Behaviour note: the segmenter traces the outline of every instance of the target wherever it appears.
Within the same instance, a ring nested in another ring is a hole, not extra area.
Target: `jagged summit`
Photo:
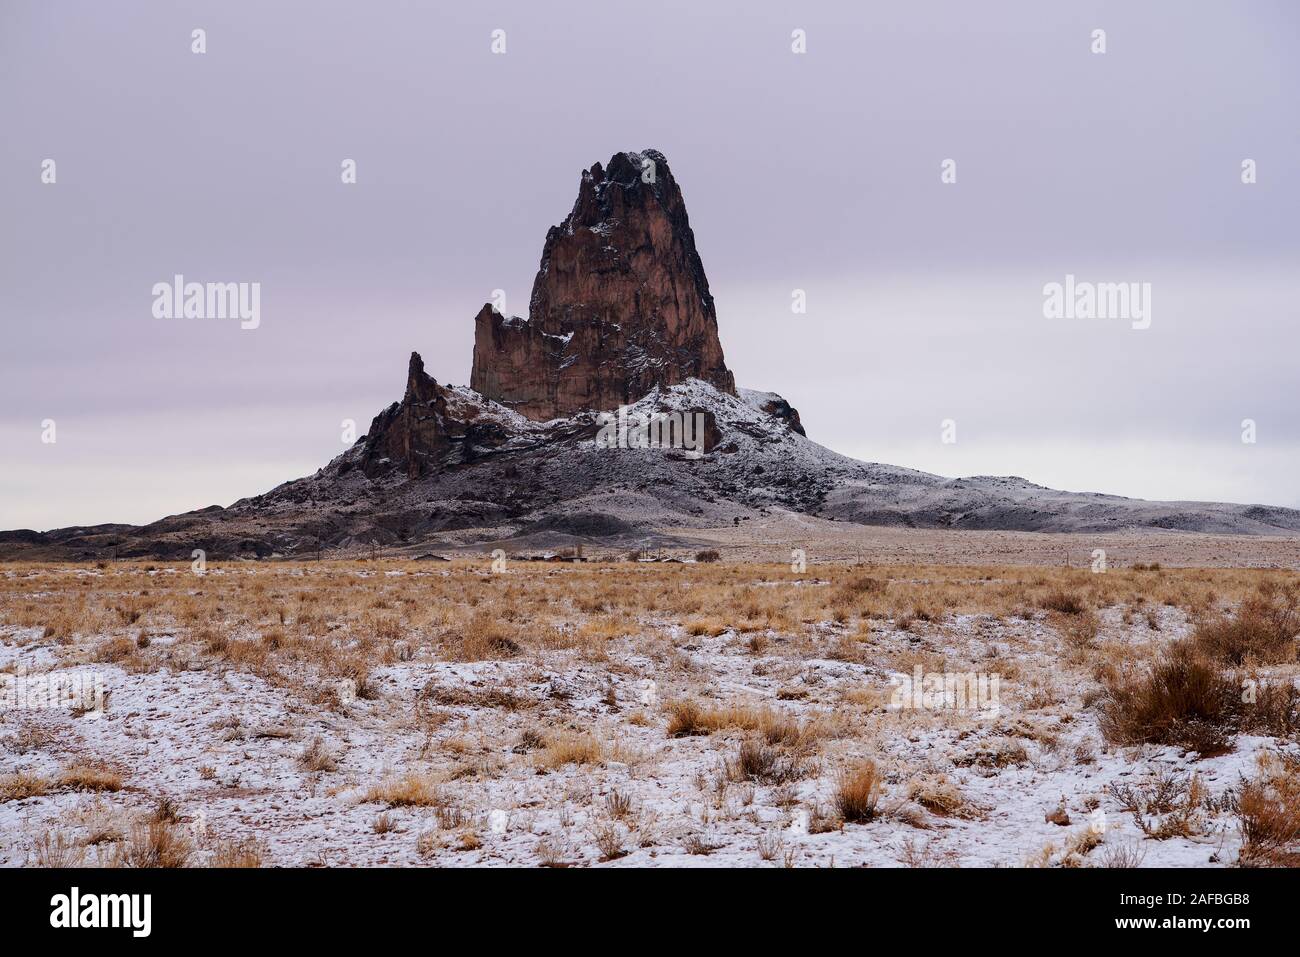
[[[662,152],[650,150],[614,154],[606,168],[597,163],[582,173],[577,199],[566,220],[548,230],[527,318],[507,317],[486,304],[476,318],[471,390],[463,394],[444,388],[426,374],[419,353],[411,354],[404,397],[378,415],[368,430],[358,465],[368,476],[398,470],[414,480],[449,464],[464,464],[504,445],[520,431],[519,422],[507,423],[502,413],[510,410],[527,421],[546,422],[631,405],[657,390],[699,379],[726,395],[737,396],[734,380],[723,359],[714,305],[679,188]],[[775,393],[763,393],[762,411],[800,435],[805,434],[797,411]]]
[[[504,316],[486,304],[476,318],[471,388],[535,420],[555,419],[578,411],[612,409],[638,400],[656,386],[670,386],[694,377],[735,395],[735,380],[725,363],[718,333],[715,307],[680,190],[664,155],[656,150],[616,153],[605,168],[597,163],[581,174],[577,200],[565,220],[548,231],[526,318]]]

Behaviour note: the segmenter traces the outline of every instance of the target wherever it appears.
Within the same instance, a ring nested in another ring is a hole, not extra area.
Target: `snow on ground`
[[[645,636],[617,640],[604,663],[557,650],[506,661],[455,663],[417,658],[373,670],[370,695],[328,710],[312,704],[295,687],[278,687],[228,666],[129,672],[115,665],[72,665],[70,669],[99,669],[109,694],[106,712],[76,717],[65,709],[6,711],[0,718],[0,775],[24,772],[53,779],[72,761],[104,761],[122,772],[125,787],[117,793],[90,794],[56,789],[43,796],[0,802],[0,865],[23,865],[43,833],[83,834],[89,813],[106,809],[126,823],[165,795],[180,805],[180,822],[198,845],[192,862],[202,864],[222,840],[257,839],[265,865],[461,865],[756,866],[763,845],[772,866],[1019,865],[1062,861],[1066,846],[1091,828],[1105,833],[1089,864],[1115,846],[1137,847],[1143,867],[1232,864],[1239,841],[1230,815],[1209,813],[1194,837],[1146,838],[1108,786],[1147,781],[1161,773],[1195,774],[1217,796],[1253,772],[1256,753],[1277,746],[1270,738],[1239,737],[1232,753],[1202,761],[1168,748],[1112,749],[1103,744],[1094,710],[1080,706],[1082,691],[1067,674],[1038,707],[1026,684],[1008,680],[997,716],[940,710],[879,710],[819,748],[815,773],[785,785],[719,783],[721,766],[745,737],[740,731],[671,739],[661,703],[684,695],[768,705],[803,721],[829,716],[847,690],[889,687],[890,671],[846,660],[791,658],[773,639],[772,654],[756,653],[735,633],[690,637],[674,623],[657,623],[676,648],[671,662],[649,651]],[[942,641],[957,655],[982,655],[992,671],[1012,645],[1020,667],[1052,656],[1055,642],[1041,621],[1009,622],[984,616],[962,616],[942,626]],[[875,758],[887,775],[879,819],[817,832],[816,823],[833,798],[836,768],[861,755]],[[546,768],[527,731],[559,724],[600,739],[604,753],[597,762]],[[0,638],[0,671],[36,673],[52,667],[63,652],[32,629],[7,628]],[[366,798],[370,787],[410,772],[438,780],[439,806],[393,807]],[[960,814],[939,815],[907,801],[910,783],[924,777],[945,778],[965,797]],[[308,771],[299,758],[317,737],[336,756],[336,771]],[[611,832],[625,855],[604,861],[597,837]],[[917,636],[894,631],[872,641],[906,649]],[[441,703],[439,722],[420,721],[422,699]],[[487,700],[491,691],[509,694],[506,706]],[[392,830],[376,833],[381,812]]]

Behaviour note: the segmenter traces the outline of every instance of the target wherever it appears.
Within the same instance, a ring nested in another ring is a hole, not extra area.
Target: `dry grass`
[[[1063,589],[1057,589],[1044,596],[1039,603],[1041,608],[1067,615],[1081,615],[1088,609],[1083,600],[1077,593],[1069,592]]]
[[[1111,742],[1124,745],[1147,743],[1174,745],[1207,757],[1231,750],[1234,734],[1250,731],[1288,736],[1300,728],[1300,693],[1289,680],[1271,681],[1242,672],[1229,672],[1204,652],[1205,645],[1194,635],[1190,639],[1173,642],[1147,668],[1129,672],[1117,668],[1105,676],[1106,696],[1100,707],[1100,729]]]
[[[79,867],[84,864],[86,852],[84,844],[73,839],[61,831],[46,831],[35,839],[28,854],[28,865],[43,868],[70,868]]]
[[[971,803],[962,793],[959,787],[945,775],[924,775],[908,783],[908,798],[933,813],[945,817],[968,819],[980,819],[983,815],[983,809]]]
[[[374,785],[366,791],[362,799],[366,803],[384,803],[392,807],[437,807],[447,803],[447,799],[440,785],[429,776],[415,772],[409,772],[400,777],[386,780]]]
[[[592,840],[600,852],[602,861],[610,861],[626,856],[628,851],[625,845],[625,833],[617,822],[599,822],[591,828]]]
[[[1191,638],[1192,643],[1209,658],[1231,665],[1288,663],[1296,660],[1297,640],[1300,635],[1300,590],[1293,586],[1282,587],[1273,582],[1265,582],[1256,593],[1243,600],[1235,614],[1220,616],[1197,627]]]
[[[1240,692],[1237,686],[1215,665],[1186,643],[1177,643],[1144,673],[1112,676],[1107,685],[1108,697],[1101,708],[1101,731],[1111,742],[1125,745],[1144,743],[1169,744],[1209,756],[1229,750],[1237,709],[1234,702]]]
[[[138,868],[182,868],[188,866],[194,849],[188,838],[173,823],[157,820],[142,820],[133,824],[126,840],[114,846],[110,866]]]
[[[337,762],[335,756],[325,744],[320,736],[314,738],[299,757],[299,765],[305,770],[313,772],[334,772],[337,768]]]
[[[739,730],[759,733],[770,744],[794,744],[805,742],[818,736],[822,730],[811,724],[802,724],[795,718],[768,707],[741,702],[718,706],[705,705],[690,699],[668,701],[664,706],[669,716],[666,731],[669,737],[700,736],[727,730]]]
[[[1255,779],[1243,782],[1238,793],[1236,811],[1242,842],[1239,861],[1243,866],[1300,867],[1300,760],[1293,756],[1266,755],[1261,763],[1260,775]]]
[[[535,762],[539,767],[553,770],[569,764],[584,765],[598,764],[604,759],[604,750],[600,742],[593,735],[583,732],[564,731],[547,735],[543,749],[535,756]]]
[[[59,775],[57,781],[58,787],[79,791],[102,792],[116,792],[122,789],[123,783],[121,775],[112,769],[100,765],[79,763],[75,763],[64,769]]]
[[[251,837],[237,840],[231,839],[220,841],[213,850],[208,865],[215,868],[233,869],[240,868],[261,868],[266,848],[259,842]]]
[[[12,774],[0,775],[0,801],[18,801],[47,794],[51,786],[49,781],[41,776],[22,772]]]
[[[766,785],[779,785],[806,777],[811,770],[804,754],[798,750],[770,745],[759,739],[748,739],[741,744],[735,756],[726,760],[724,766],[726,779],[733,782],[750,781]]]
[[[464,559],[437,566],[395,560],[291,563],[210,563],[207,577],[197,580],[183,563],[174,567],[110,561],[91,575],[80,565],[12,564],[0,582],[0,622],[39,629],[65,643],[94,634],[90,658],[140,671],[166,664],[190,649],[203,663],[236,667],[307,695],[340,677],[357,677],[360,697],[368,694],[367,667],[430,657],[458,661],[517,658],[547,648],[574,648],[599,660],[609,642],[627,633],[629,621],[674,621],[699,635],[723,636],[732,628],[763,645],[773,632],[806,639],[808,622],[837,621],[851,626],[892,625],[922,634],[953,615],[989,615],[1004,619],[1042,609],[1059,617],[1072,645],[1090,644],[1093,609],[1175,607],[1211,622],[1220,610],[1248,599],[1231,625],[1205,626],[1204,644],[1226,659],[1289,660],[1285,631],[1294,624],[1297,578],[1293,572],[1232,569],[1112,569],[1102,576],[1077,568],[906,564],[823,567],[829,587],[800,587],[788,566],[703,562],[685,565],[586,562],[560,565],[513,563],[509,575],[487,575],[485,563]],[[177,634],[176,646],[141,641],[142,635]]]
[[[864,760],[841,770],[837,776],[833,800],[834,807],[842,820],[848,823],[866,823],[876,818],[883,788],[883,783],[877,766],[872,760]]]
[[[0,623],[33,630],[14,639],[51,647],[58,666],[93,663],[164,677],[186,669],[247,672],[310,709],[337,708],[339,722],[376,713],[417,737],[410,764],[382,780],[297,775],[305,786],[394,808],[431,807],[457,821],[431,853],[455,853],[476,840],[463,790],[533,772],[551,789],[605,774],[598,766],[634,750],[651,770],[685,756],[703,763],[709,814],[736,821],[771,803],[787,809],[809,796],[794,784],[857,752],[894,757],[893,731],[955,733],[945,757],[981,779],[1011,765],[1070,763],[1079,749],[1080,703],[1098,706],[1107,744],[1089,735],[1090,761],[1108,761],[1110,745],[1175,744],[1206,756],[1226,749],[1247,729],[1285,738],[1300,730],[1295,638],[1300,578],[1292,570],[1112,568],[1102,575],[1081,568],[907,564],[814,564],[798,575],[786,565],[742,564],[729,559],[688,564],[512,562],[506,575],[488,574],[486,562],[357,561],[212,563],[202,581],[188,574],[188,563],[146,571],[144,564],[8,565],[0,579]],[[1016,718],[969,734],[962,715],[888,709],[884,671],[910,672],[914,662],[928,671],[995,672],[1002,676],[1004,701]],[[940,835],[950,818],[978,818],[983,811],[956,787],[953,769],[927,761],[925,777],[891,779],[909,811]],[[812,822],[821,828],[880,816],[882,775],[870,761],[841,771]],[[626,792],[582,798],[597,817],[616,825],[592,837],[603,857],[637,847],[644,772],[638,768]],[[113,791],[113,771],[71,766],[47,780],[27,772],[0,776],[0,801],[24,800],[57,789]],[[1251,834],[1245,858],[1266,859],[1271,835],[1287,834],[1277,783],[1243,789],[1242,828]],[[308,775],[335,772],[348,734],[331,730],[327,740],[270,742]],[[487,662],[488,680],[451,678],[446,668],[413,695],[408,676],[444,662]],[[7,746],[67,756],[19,728]],[[1066,856],[1097,862],[1112,849],[1087,847],[1067,842]],[[1150,829],[1183,827],[1172,812],[1143,812]],[[545,854],[537,855],[575,864],[583,855],[572,847]],[[636,698],[645,677],[657,683],[658,698]],[[375,706],[348,705],[345,682]],[[768,841],[766,860],[780,860],[785,848]],[[233,780],[237,770],[223,762],[220,778]],[[347,750],[348,770],[364,756]],[[1247,680],[1258,694],[1244,701]]]

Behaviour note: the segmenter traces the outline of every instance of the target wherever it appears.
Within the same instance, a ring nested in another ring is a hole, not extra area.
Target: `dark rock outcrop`
[[[757,403],[757,407],[767,414],[785,423],[791,431],[806,436],[798,411],[785,399],[775,393],[768,393],[761,396],[761,401]]]
[[[724,362],[713,301],[680,190],[662,154],[651,149],[641,153],[615,153],[606,169],[598,163],[582,174],[577,201],[565,221],[549,230],[532,292],[528,318],[506,317],[486,304],[476,318],[471,388],[534,420],[547,420],[585,410],[608,410],[636,401],[657,386],[671,386],[692,378],[703,379],[727,394],[735,394],[734,378]]]
[[[391,405],[375,417],[366,436],[361,466],[367,475],[374,475],[398,467],[402,467],[410,478],[418,478],[436,467],[450,447],[447,403],[444,391],[433,378],[425,373],[422,358],[413,351],[409,361],[406,389],[402,400]]]

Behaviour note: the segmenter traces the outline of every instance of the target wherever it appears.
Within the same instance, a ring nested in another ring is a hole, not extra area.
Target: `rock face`
[[[446,396],[436,381],[425,373],[422,358],[414,351],[409,360],[407,384],[403,399],[391,405],[376,416],[366,436],[362,459],[362,469],[370,476],[394,467],[404,467],[410,478],[418,478],[434,469],[450,447]]]
[[[471,388],[533,420],[548,420],[583,410],[609,410],[638,400],[657,386],[672,386],[691,378],[703,379],[725,393],[735,395],[734,378],[725,363],[718,335],[715,309],[680,190],[662,154],[649,149],[642,153],[617,153],[603,169],[599,163],[583,173],[575,206],[563,223],[549,230],[532,292],[528,318],[506,317],[486,304],[476,318]]]
[[[775,393],[767,393],[750,390],[742,390],[742,395],[750,404],[776,419],[782,421],[794,432],[800,435],[807,436],[798,411],[781,396]]]
[[[511,429],[497,418],[485,414],[481,397],[441,385],[425,373],[422,358],[413,351],[409,361],[406,389],[402,400],[391,405],[375,417],[366,435],[360,440],[361,450],[356,463],[367,476],[373,477],[400,470],[410,479],[424,478],[450,465],[467,465],[507,443],[512,437]]]

